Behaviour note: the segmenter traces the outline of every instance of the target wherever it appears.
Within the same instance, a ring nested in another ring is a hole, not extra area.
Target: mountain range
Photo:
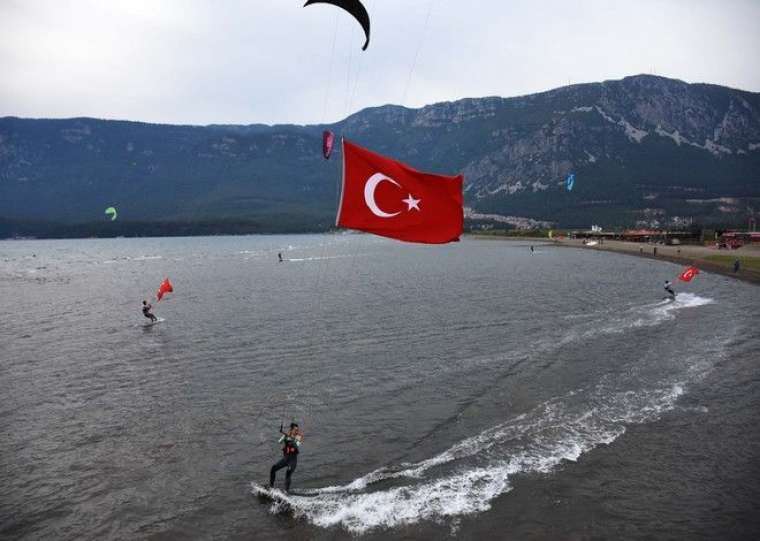
[[[321,155],[321,131],[329,129],[375,151],[432,172],[465,174],[465,198],[469,216],[518,227],[541,226],[586,227],[590,225],[683,227],[696,224],[739,224],[760,212],[760,94],[707,84],[695,84],[649,75],[637,75],[620,80],[574,85],[528,96],[471,98],[413,109],[392,105],[364,109],[332,125],[227,125],[187,126],[79,118],[54,120],[0,117],[0,234],[25,234],[42,224],[64,236],[86,224],[99,224],[97,234],[120,233],[130,223],[142,234],[173,229],[170,223],[201,227],[202,232],[262,232],[322,230],[332,227],[340,175],[340,148],[328,162]],[[107,224],[104,208],[117,207],[119,226]],[[576,186],[568,192],[564,180],[573,172]]]

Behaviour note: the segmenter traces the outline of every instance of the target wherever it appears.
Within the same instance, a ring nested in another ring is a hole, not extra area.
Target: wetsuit
[[[283,458],[271,467],[270,474],[270,487],[274,486],[277,471],[283,468],[287,467],[285,485],[285,490],[289,492],[291,481],[291,477],[297,466],[297,459],[301,442],[299,438],[283,435],[278,442],[283,444]]]
[[[158,318],[149,311],[153,308],[151,304],[144,304],[142,308],[143,315],[147,318],[148,318],[152,321],[156,321],[157,319]]]
[[[674,291],[673,291],[671,287],[671,283],[667,280],[664,287],[665,291],[669,294],[672,299],[675,299],[676,295]]]

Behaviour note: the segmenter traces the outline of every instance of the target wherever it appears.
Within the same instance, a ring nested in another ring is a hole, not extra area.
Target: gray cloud
[[[5,0],[0,3],[0,114],[33,117],[89,116],[175,123],[309,123],[337,120],[363,107],[395,102],[413,106],[470,96],[526,94],[563,85],[653,72],[694,82],[707,82],[760,91],[760,75],[756,55],[760,48],[760,35],[755,26],[760,17],[760,2],[749,0],[641,0],[637,2],[504,0],[364,0],[373,19],[372,42],[367,52],[361,52],[362,31],[348,15],[330,6],[313,6],[303,10],[301,0],[165,0],[157,1],[37,0]]]

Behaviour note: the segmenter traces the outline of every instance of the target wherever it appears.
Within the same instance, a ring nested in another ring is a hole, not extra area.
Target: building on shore
[[[618,240],[632,242],[662,244],[670,245],[691,244],[702,244],[701,232],[692,230],[682,231],[675,231],[648,229],[630,229],[621,231],[602,231],[596,230],[574,231],[570,235],[575,238],[600,241],[607,240]]]
[[[754,244],[760,244],[760,232],[750,231],[735,231],[723,231],[718,237],[716,241],[718,248],[722,248],[735,249],[745,245]]]

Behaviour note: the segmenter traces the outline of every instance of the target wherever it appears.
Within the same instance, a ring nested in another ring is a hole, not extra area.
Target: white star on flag
[[[421,200],[419,199],[415,199],[410,193],[407,198],[402,200],[402,202],[406,203],[408,206],[408,211],[412,211],[410,210],[415,209],[420,212],[419,204]]]

